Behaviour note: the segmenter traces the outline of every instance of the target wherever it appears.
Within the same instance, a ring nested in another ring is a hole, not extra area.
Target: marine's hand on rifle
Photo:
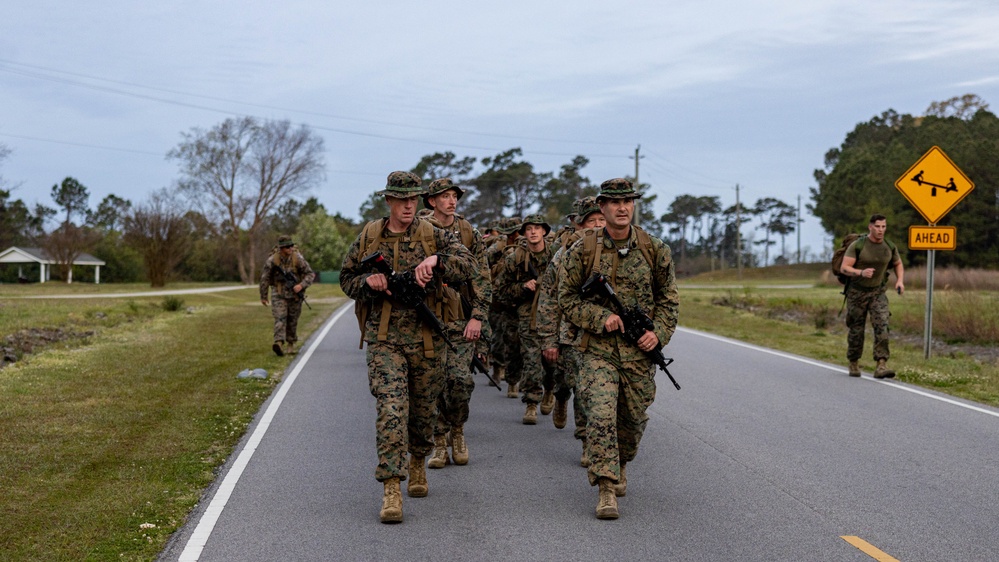
[[[659,344],[659,340],[655,333],[651,331],[646,331],[644,335],[638,340],[637,344],[640,350],[644,352],[649,352],[655,349],[658,349]]]
[[[607,319],[604,324],[604,328],[606,332],[612,332],[616,331],[625,332],[625,325],[623,321],[619,315],[615,314],[611,314]]]
[[[300,293],[303,289],[301,284],[297,284],[293,287],[293,291],[296,293]]]
[[[558,357],[558,347],[543,350],[542,354],[545,361],[551,364],[553,364],[557,361]]]
[[[532,279],[524,283],[524,287],[525,289],[533,292],[536,291],[537,285],[537,281],[536,279]]]
[[[375,273],[366,277],[365,282],[373,291],[384,292],[391,294],[388,290],[388,280],[387,276],[381,273]]]
[[[414,271],[416,283],[421,287],[425,287],[433,278],[435,269],[438,263],[438,256],[435,254],[424,259],[421,263],[417,265]]]
[[[481,336],[481,321],[473,318],[473,319],[468,320],[466,327],[463,334],[466,341],[477,341]]]

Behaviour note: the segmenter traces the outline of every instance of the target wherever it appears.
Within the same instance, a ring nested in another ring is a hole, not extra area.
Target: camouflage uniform
[[[651,316],[661,346],[668,343],[677,325],[679,303],[670,248],[659,239],[651,237],[653,265],[648,262],[639,247],[638,227],[631,226],[628,240],[617,243],[602,230],[596,249],[600,253],[599,260],[590,271],[591,256],[584,255],[584,241],[575,242],[566,255],[558,290],[558,300],[567,320],[584,330],[583,351],[577,390],[581,393],[586,406],[587,419],[586,438],[589,461],[588,476],[591,486],[601,479],[619,482],[622,465],[634,459],[648,419],[646,411],[654,400],[656,387],[654,379],[655,367],[645,353],[617,332],[609,334],[604,331],[604,324],[615,311],[601,298],[594,296],[582,299],[580,289],[590,273],[598,271],[606,275],[625,306],[638,305]],[[637,197],[628,180],[609,180],[601,185],[601,196],[624,198]]]
[[[582,356],[579,347],[582,335],[579,329],[567,320],[558,304],[557,290],[565,254],[572,245],[582,237],[582,231],[571,228],[563,228],[555,239],[555,251],[552,260],[542,278],[538,308],[538,316],[549,320],[538,325],[538,333],[542,349],[558,348],[558,358],[554,367],[554,392],[557,401],[564,403],[568,401],[569,395],[573,395],[574,438],[585,441],[586,429],[586,411],[577,386]],[[573,212],[570,216],[574,222],[582,224],[588,215],[599,210],[594,197],[590,196],[574,202]]]
[[[523,285],[532,278],[529,272],[528,260],[533,264],[538,276],[537,280],[540,284],[540,274],[547,269],[552,256],[551,247],[546,241],[542,250],[537,252],[530,251],[525,241],[514,250],[506,253],[500,270],[498,284],[506,302],[516,307],[517,321],[517,329],[520,341],[519,355],[524,363],[520,379],[523,403],[536,404],[541,402],[543,388],[549,391],[554,387],[551,372],[552,367],[543,362],[541,344],[537,331],[537,305],[540,291],[530,291]],[[521,227],[522,236],[527,224],[538,224],[546,228],[546,237],[551,229],[539,214],[526,217]]]
[[[265,261],[259,285],[260,297],[262,301],[268,300],[268,288],[272,287],[270,302],[272,314],[274,318],[273,341],[278,345],[283,342],[293,344],[297,343],[297,324],[301,313],[304,291],[313,283],[315,275],[309,264],[293,244],[289,238],[281,238],[278,247]],[[295,277],[302,286],[302,292],[296,294],[293,289],[294,285],[286,283],[282,269]],[[295,248],[293,252],[286,256],[281,250],[282,245]]]
[[[885,293],[889,268],[893,267],[901,260],[897,248],[891,248],[887,242],[875,243],[863,237],[846,248],[846,256],[856,256],[856,262],[853,267],[857,269],[875,268],[875,273],[871,278],[857,277],[850,278],[846,291],[848,342],[847,359],[852,362],[857,361],[862,357],[865,337],[865,329],[868,315],[870,315],[874,337],[873,356],[876,361],[889,359],[889,308],[888,299]],[[857,241],[862,241],[860,253],[856,251]]]
[[[493,295],[491,302],[489,318],[492,334],[490,341],[490,353],[494,364],[504,370],[505,380],[511,385],[517,385],[520,381],[522,369],[522,359],[519,353],[520,343],[516,310],[505,301],[499,286],[499,275],[506,253],[513,250],[517,244],[509,244],[509,235],[520,229],[520,218],[508,218],[501,221],[500,231],[501,235],[486,251],[486,256],[490,266]]]
[[[446,345],[421,322],[415,310],[402,308],[383,292],[372,290],[365,281],[373,272],[360,269],[363,230],[347,251],[341,269],[340,282],[345,294],[367,310],[362,339],[368,343],[367,356],[370,393],[376,398],[376,440],[378,463],[375,473],[376,479],[383,482],[391,478],[405,480],[408,475],[406,452],[422,459],[431,451],[436,412],[436,401],[443,387],[442,358]],[[416,235],[423,220],[414,218],[405,233],[396,234],[388,231],[386,218],[378,223],[376,244],[364,249],[365,256],[379,250],[397,272],[412,270],[430,254]],[[452,234],[431,226],[433,251],[439,257],[434,283],[464,281],[471,276],[475,268],[474,258]],[[389,176],[389,187],[382,194],[393,190],[418,195],[422,193],[419,178],[409,173],[395,172]],[[433,310],[437,303],[429,296],[428,302]]]
[[[462,233],[463,223],[472,240],[466,247],[476,259],[477,266],[473,276],[466,282],[451,287],[457,290],[470,306],[467,318],[463,309],[462,316],[446,324],[448,336],[458,350],[446,350],[444,388],[438,401],[438,414],[435,435],[446,435],[453,426],[463,426],[469,417],[469,405],[474,384],[470,365],[479,347],[485,348],[484,341],[488,341],[489,331],[488,315],[492,294],[490,269],[485,253],[485,246],[481,234],[459,215],[455,215],[453,224],[446,227],[431,219],[435,225],[450,233],[464,244]],[[428,195],[424,196],[425,205],[428,198],[449,190],[455,190],[460,197],[465,191],[447,179],[440,179],[430,183]],[[478,342],[466,340],[464,333],[469,319],[476,319],[482,323],[483,339]]]

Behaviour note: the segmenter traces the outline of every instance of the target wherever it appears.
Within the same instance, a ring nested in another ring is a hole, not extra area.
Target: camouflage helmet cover
[[[423,195],[425,191],[422,186],[422,179],[418,176],[410,172],[400,171],[395,171],[388,175],[385,189],[379,191],[374,195],[381,195],[404,199],[416,196]]]

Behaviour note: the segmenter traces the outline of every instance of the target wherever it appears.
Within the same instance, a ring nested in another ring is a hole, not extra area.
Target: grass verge
[[[763,288],[728,289],[722,288],[686,288],[681,284],[681,325],[835,364],[846,366],[846,332],[843,316],[838,315],[842,302],[839,288],[783,289]],[[935,349],[928,360],[923,357],[922,322],[925,305],[925,293],[908,291],[904,297],[890,296],[892,336],[890,365],[897,373],[898,380],[999,407],[999,353],[994,340],[968,344],[964,336],[950,337],[935,332]],[[943,307],[935,299],[935,323],[958,326],[963,324],[950,318],[974,310],[979,328],[974,333],[990,333],[995,327],[999,313],[996,298],[992,293],[963,293],[942,296]],[[872,335],[868,326],[862,369],[873,373]],[[963,306],[946,306],[949,301]]]
[[[221,293],[184,295],[185,310],[165,311],[162,296],[74,301],[2,299],[0,337],[34,325],[93,332],[91,336],[61,341],[0,370],[0,464],[0,513],[0,559],[14,560],[153,560],[196,503],[292,359],[276,357],[270,349],[272,322],[269,310],[260,305],[255,287]],[[318,285],[309,290],[313,310],[304,309],[299,328],[302,341],[343,301],[337,285]],[[235,378],[240,370],[260,367],[273,375],[267,380]]]

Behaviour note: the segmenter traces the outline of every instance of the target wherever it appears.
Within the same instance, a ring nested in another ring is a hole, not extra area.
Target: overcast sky
[[[0,20],[0,142],[13,150],[0,171],[17,198],[52,206],[50,187],[70,175],[89,188],[91,208],[109,193],[137,202],[177,179],[178,165],[164,157],[192,127],[208,129],[235,114],[306,123],[325,139],[327,179],[313,194],[331,211],[357,218],[360,204],[383,185],[389,171],[412,168],[423,155],[446,151],[481,158],[518,146],[537,171],[556,171],[579,153],[591,159],[583,173],[595,183],[635,173],[634,151],[641,144],[639,176],[658,195],[657,216],[678,194],[717,195],[725,206],[734,204],[737,183],[745,206],[770,195],[804,208],[826,151],[840,145],[852,127],[888,109],[921,115],[931,103],[974,92],[999,110],[999,5],[993,0],[823,0],[571,1],[441,2],[254,1],[82,2],[35,0],[3,3]],[[818,253],[829,240],[816,219],[806,212],[801,245]]]

